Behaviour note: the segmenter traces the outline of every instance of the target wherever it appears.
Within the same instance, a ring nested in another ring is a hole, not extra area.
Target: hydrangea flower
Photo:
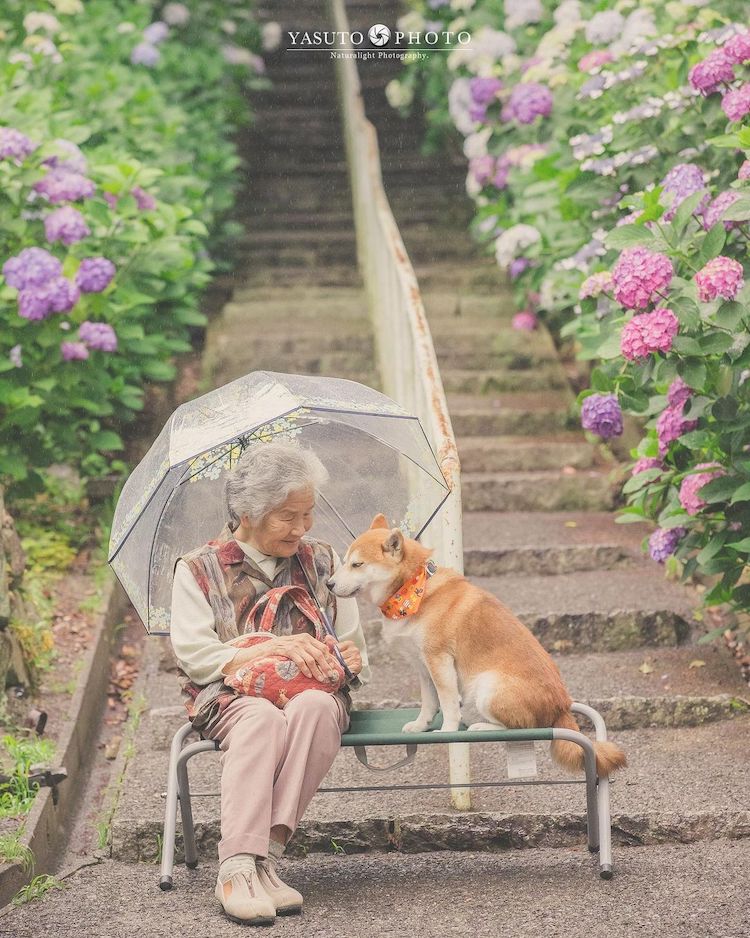
[[[725,211],[736,201],[741,197],[739,192],[735,190],[728,190],[719,194],[710,204],[706,209],[704,213],[704,227],[708,230],[721,219]],[[735,222],[731,221],[724,221],[725,230],[729,230],[735,226]]]
[[[18,300],[19,305],[18,310],[20,316],[29,320],[41,320],[47,318],[50,314],[68,312],[74,307],[80,297],[80,291],[76,285],[63,276],[56,276],[48,281],[42,286],[29,288],[19,291]]]
[[[722,50],[729,61],[735,64],[741,64],[750,60],[750,32],[746,32],[734,36],[723,45]]]
[[[157,65],[160,60],[161,54],[158,48],[154,45],[145,41],[136,45],[131,52],[130,60],[132,65],[142,65],[151,68]]]
[[[474,158],[469,161],[469,172],[481,189],[493,176],[495,172],[496,164],[495,158],[489,155]]]
[[[186,25],[190,19],[190,12],[187,6],[182,3],[176,2],[169,2],[164,7],[161,14],[164,20],[168,25],[175,26],[179,26]]]
[[[104,200],[106,201],[111,210],[115,210],[118,203],[118,198],[115,194],[108,192],[104,192],[103,195]]]
[[[135,199],[139,210],[144,211],[156,209],[156,200],[140,186],[134,186],[131,192]]]
[[[579,291],[579,299],[594,298],[611,289],[613,281],[611,271],[600,271],[591,275],[583,281]]]
[[[685,404],[690,395],[689,389],[681,384],[678,389],[680,394],[675,394],[673,399],[658,418],[656,425],[658,440],[658,447],[659,455],[663,457],[666,453],[671,443],[677,440],[684,434],[693,430],[697,427],[697,420],[687,420],[683,413]],[[687,396],[683,396],[683,388],[687,390]]]
[[[659,458],[653,457],[640,457],[634,464],[631,470],[631,475],[634,476],[651,469],[663,469],[663,463]]]
[[[502,112],[503,121],[515,120],[521,124],[531,124],[539,117],[548,117],[552,111],[553,97],[549,88],[539,82],[523,82],[514,86]]]
[[[679,376],[672,381],[668,390],[667,396],[668,404],[673,406],[684,405],[691,396],[691,390],[681,377]]]
[[[543,8],[540,0],[504,0],[504,25],[505,29],[514,29],[520,26],[537,23],[542,19],[543,13]]]
[[[274,21],[268,21],[261,26],[261,42],[263,51],[267,53],[275,51],[280,46],[282,38],[282,29],[279,23]]]
[[[166,22],[158,20],[148,25],[143,31],[143,35],[145,42],[153,45],[157,45],[167,39],[169,35],[169,27]]]
[[[228,64],[242,66],[252,69],[257,74],[264,74],[265,70],[265,63],[263,58],[253,53],[248,49],[232,44],[226,44],[221,46],[221,52],[224,59]]]
[[[697,287],[699,299],[703,302],[709,302],[719,297],[726,300],[734,300],[740,290],[744,285],[744,273],[742,265],[734,259],[724,256],[719,256],[709,261],[701,270],[696,273],[694,279]]]
[[[750,111],[750,82],[743,85],[738,89],[727,92],[723,97],[721,105],[722,109],[729,120],[735,122],[741,121]]]
[[[583,428],[599,436],[604,439],[608,439],[621,435],[623,431],[623,420],[621,408],[615,394],[592,394],[584,399],[581,410],[581,423]]]
[[[698,494],[703,487],[714,479],[725,474],[723,469],[717,463],[701,463],[696,466],[696,469],[707,471],[693,473],[684,477],[681,483],[678,496],[681,505],[689,515],[696,515],[707,504]]]
[[[532,311],[528,310],[517,312],[512,319],[512,328],[521,331],[534,331],[538,325],[538,318]]]
[[[62,275],[62,266],[59,260],[43,248],[36,247],[24,248],[18,255],[7,260],[3,266],[3,275],[7,284],[16,289],[20,290],[42,286],[53,278]]]
[[[668,288],[674,274],[672,263],[666,255],[651,251],[641,246],[624,249],[612,273],[615,300],[626,308],[635,309],[645,308],[657,292],[662,292]]]
[[[99,293],[105,290],[115,275],[116,269],[114,264],[105,257],[90,257],[82,260],[76,276],[76,283],[82,293]]]
[[[525,249],[535,244],[541,240],[541,235],[536,227],[525,224],[517,224],[503,231],[495,241],[495,252],[498,265],[502,268],[507,268],[513,259],[520,255]]]
[[[647,313],[637,315],[624,325],[621,336],[621,351],[624,358],[630,361],[636,361],[647,357],[653,352],[669,352],[679,327],[679,321],[671,309],[661,307]]]
[[[665,221],[671,221],[676,213],[678,207],[689,196],[705,188],[705,184],[703,170],[695,164],[678,164],[670,169],[661,182],[664,191],[672,195],[672,202],[665,211],[663,217]],[[711,199],[707,192],[696,212],[702,213],[706,205]]]
[[[44,220],[45,236],[50,243],[60,241],[67,246],[81,241],[91,233],[82,214],[70,205],[66,205],[48,214]]]
[[[515,280],[527,269],[531,266],[532,262],[528,258],[520,257],[513,260],[510,265],[508,271],[511,280]]]
[[[63,360],[70,361],[85,360],[89,358],[89,351],[85,344],[81,342],[63,342],[60,347]]]
[[[57,152],[43,160],[42,165],[53,168],[84,175],[88,172],[88,163],[85,156],[76,144],[63,138],[59,138],[52,141],[51,145]]]
[[[11,363],[17,368],[23,367],[22,354],[22,345],[17,344],[10,349],[8,357]]]
[[[686,533],[686,529],[682,527],[676,527],[674,528],[659,528],[652,533],[649,539],[649,554],[653,560],[660,563],[664,563],[675,551],[680,541]]]
[[[742,164],[738,172],[738,179],[745,180],[750,179],[750,160],[745,160]]]
[[[501,90],[503,86],[503,82],[499,79],[491,77],[475,77],[470,79],[469,86],[472,99],[476,105],[487,105],[493,101],[497,96],[497,92]]]
[[[60,30],[61,26],[60,22],[53,14],[44,12],[34,12],[27,13],[23,21],[23,26],[27,33],[33,33],[37,31],[43,31],[53,35]]]
[[[587,73],[609,62],[613,61],[614,58],[610,50],[605,49],[593,50],[583,56],[578,63],[578,70]]]
[[[54,168],[46,173],[44,177],[32,185],[34,190],[47,198],[49,202],[56,204],[68,201],[76,201],[90,197],[95,193],[95,186],[93,182],[80,173],[75,173],[65,169]]]
[[[732,82],[735,78],[732,60],[726,54],[722,49],[715,49],[703,60],[695,65],[689,72],[688,79],[693,88],[705,95],[710,94],[717,90],[720,84]]]
[[[0,130],[0,159],[9,159],[14,161],[17,165],[21,165],[22,162],[37,149],[38,145],[32,142],[25,134],[11,127],[2,127]]]
[[[607,10],[596,13],[588,22],[585,31],[587,41],[593,45],[604,45],[613,41],[621,32],[625,24],[625,19],[619,12],[612,10]]]
[[[90,349],[108,352],[114,352],[118,345],[116,333],[110,324],[86,321],[80,325],[78,332],[79,337],[86,345]]]

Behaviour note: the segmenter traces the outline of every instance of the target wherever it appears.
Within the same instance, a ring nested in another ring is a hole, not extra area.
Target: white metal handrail
[[[383,186],[377,132],[366,116],[356,61],[353,55],[335,59],[340,112],[343,126],[356,229],[358,263],[365,285],[384,392],[420,419],[451,491],[437,518],[426,530],[422,542],[434,548],[437,561],[463,573],[463,550],[460,463],[432,339],[416,277]],[[470,781],[468,744],[450,744],[449,749],[451,783],[464,785]],[[327,0],[330,23],[341,35],[349,36],[349,26],[343,0]],[[457,809],[471,808],[470,788],[453,789],[452,802]],[[341,51],[354,52],[342,44]]]

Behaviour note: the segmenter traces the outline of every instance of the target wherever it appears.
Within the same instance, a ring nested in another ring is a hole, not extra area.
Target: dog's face
[[[382,513],[374,518],[370,528],[353,542],[335,573],[326,583],[336,596],[347,597],[359,594],[377,605],[381,605],[402,580],[401,567],[404,557],[404,536],[398,528],[390,529]]]

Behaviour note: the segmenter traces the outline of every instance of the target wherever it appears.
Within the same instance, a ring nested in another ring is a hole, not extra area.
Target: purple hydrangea
[[[581,410],[581,423],[583,428],[605,439],[609,439],[621,435],[623,431],[623,418],[621,409],[615,394],[592,394],[584,399]]]
[[[18,166],[32,153],[37,149],[38,145],[34,143],[25,135],[21,132],[13,128],[3,126],[0,130],[0,159],[9,159],[15,161]]]
[[[750,113],[750,83],[746,83],[739,88],[728,92],[722,97],[722,109],[729,120],[735,122],[739,122]]]
[[[36,247],[24,248],[18,255],[7,260],[3,266],[3,275],[7,284],[12,287],[19,290],[42,286],[55,277],[62,274],[62,266],[59,260],[43,248]]]
[[[82,214],[70,205],[66,205],[47,215],[44,221],[45,233],[48,243],[59,241],[68,246],[81,241],[91,233]]]
[[[136,45],[132,51],[130,58],[131,64],[138,65],[143,65],[150,68],[156,66],[160,60],[161,55],[159,49],[153,44],[144,41]]]
[[[150,44],[157,45],[168,38],[170,30],[166,22],[158,20],[146,27],[143,31],[143,36],[145,41]]]
[[[63,361],[77,361],[89,359],[89,351],[85,344],[81,342],[63,342],[60,347]]]
[[[76,282],[82,293],[99,293],[105,290],[115,275],[116,269],[114,264],[106,258],[102,257],[83,258],[76,276]]]
[[[652,533],[649,539],[649,554],[653,560],[660,563],[664,563],[675,551],[680,541],[686,533],[686,529],[682,527],[676,527],[674,528],[659,528]]]
[[[613,270],[614,297],[618,303],[627,308],[634,309],[645,308],[650,302],[654,294],[662,292],[668,288],[674,274],[672,263],[666,255],[650,251],[643,247],[637,246],[624,250]]]
[[[491,155],[472,157],[469,163],[469,171],[479,186],[484,186],[492,177],[495,171],[495,158]]]
[[[736,201],[741,197],[739,192],[735,190],[728,190],[719,194],[710,204],[706,209],[704,213],[704,227],[708,230],[715,224],[722,219],[724,212]],[[729,230],[734,227],[736,223],[732,221],[724,221],[725,230]]]
[[[646,358],[653,352],[668,352],[671,348],[679,327],[679,321],[671,309],[661,307],[650,312],[636,315],[630,321],[625,324],[621,334],[621,351],[624,358],[629,361],[636,361]]]
[[[8,357],[11,363],[17,368],[23,367],[22,354],[22,346],[18,344],[11,348]]]
[[[673,198],[670,205],[663,214],[664,221],[671,221],[674,216],[679,205],[689,196],[705,188],[703,170],[696,164],[679,164],[670,169],[662,181],[661,184],[665,192],[672,194]],[[710,199],[707,192],[696,212],[701,213]]]
[[[50,314],[69,312],[75,305],[80,297],[80,292],[77,286],[65,277],[59,276],[53,278],[41,287],[25,289],[19,292],[18,301],[19,305],[18,312],[22,318],[35,321],[47,318]]]
[[[631,475],[635,476],[643,472],[653,469],[663,469],[663,463],[659,458],[653,457],[640,457],[634,464],[631,470]]]
[[[500,79],[489,77],[475,77],[470,79],[469,86],[472,100],[475,104],[486,107],[489,104],[497,97],[497,92],[502,89],[503,83]]]
[[[502,119],[506,121],[515,120],[521,124],[531,124],[539,117],[547,117],[551,114],[553,103],[553,98],[551,90],[541,83],[533,82],[518,83],[513,89],[502,111]]]
[[[691,86],[705,95],[710,94],[717,90],[720,84],[732,82],[735,77],[732,61],[722,49],[715,49],[703,60],[697,64],[690,70],[688,78]]]
[[[73,172],[66,169],[55,168],[47,172],[45,176],[33,185],[33,189],[40,194],[45,196],[51,203],[55,204],[68,201],[75,201],[91,197],[95,191],[95,184],[82,174]]]
[[[115,210],[117,206],[118,202],[118,198],[115,194],[105,191],[103,194],[103,198],[107,203],[111,210]]]
[[[78,332],[79,337],[86,345],[90,349],[108,352],[112,352],[116,351],[118,345],[116,333],[110,324],[86,321],[80,325]]]
[[[519,257],[512,261],[508,269],[509,275],[511,280],[515,280],[527,269],[532,265],[532,261],[530,259],[523,257]]]
[[[42,164],[46,167],[60,169],[79,174],[84,175],[88,172],[88,162],[79,147],[73,142],[59,137],[50,144],[57,152],[44,160]]]
[[[139,210],[144,211],[152,210],[156,208],[156,200],[140,186],[134,186],[131,192],[136,201]]]

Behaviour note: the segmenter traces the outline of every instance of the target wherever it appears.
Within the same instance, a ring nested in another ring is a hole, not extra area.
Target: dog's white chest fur
[[[422,650],[422,632],[417,620],[419,616],[415,615],[393,620],[382,616],[382,633],[385,644],[407,655],[413,655],[415,652],[421,656]]]

